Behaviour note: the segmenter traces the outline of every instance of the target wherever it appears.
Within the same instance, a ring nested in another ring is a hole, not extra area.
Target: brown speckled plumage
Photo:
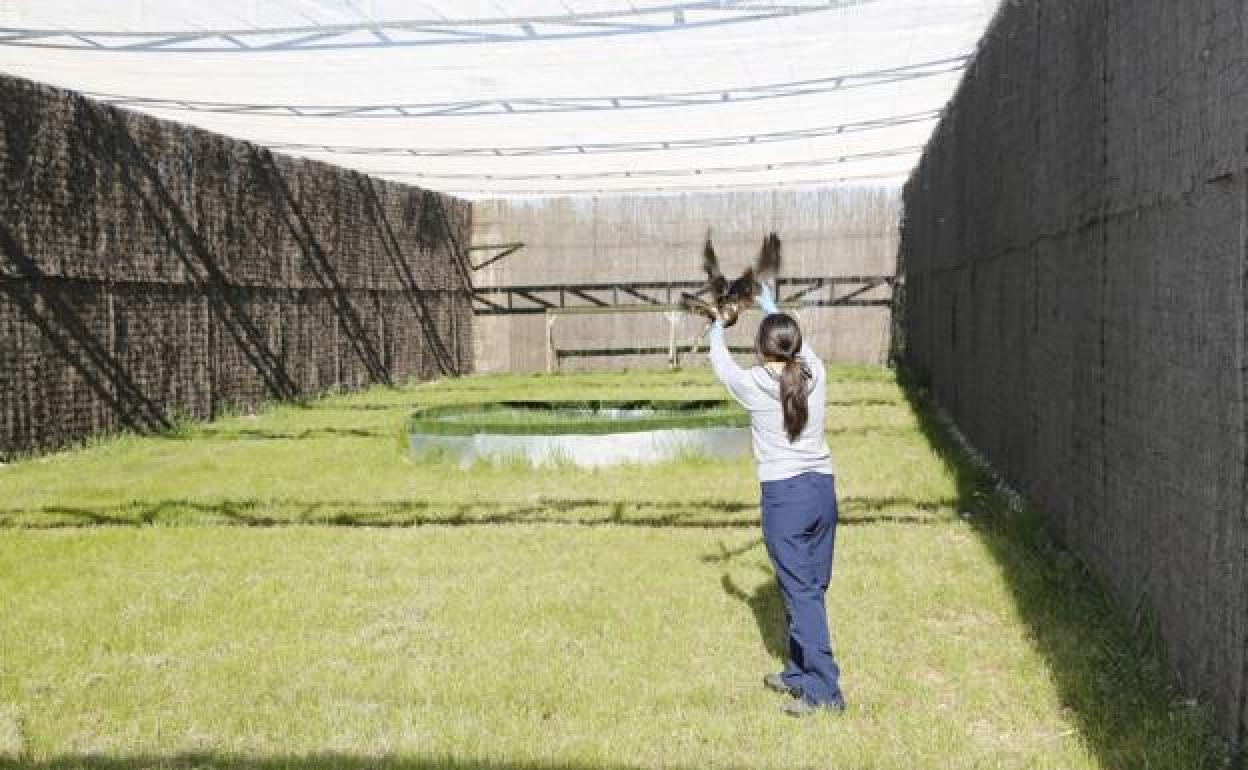
[[[730,282],[723,276],[709,231],[703,249],[703,268],[707,275],[706,287],[696,294],[682,293],[681,304],[687,311],[705,316],[711,322],[718,316],[726,327],[734,325],[742,311],[753,303],[761,281],[770,281],[779,273],[781,246],[777,234],[773,232],[764,238],[756,264],[747,268],[738,278]],[[697,294],[709,294],[709,299],[704,299]]]

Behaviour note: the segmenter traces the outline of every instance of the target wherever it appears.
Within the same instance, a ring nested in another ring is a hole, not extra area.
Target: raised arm
[[[756,302],[764,316],[775,314],[780,312],[768,283],[760,283],[760,288],[756,296]]]
[[[715,320],[708,330],[709,356],[713,372],[737,401],[748,408],[749,389],[752,387],[748,373],[736,364],[727,348],[724,338],[724,328],[721,321]]]

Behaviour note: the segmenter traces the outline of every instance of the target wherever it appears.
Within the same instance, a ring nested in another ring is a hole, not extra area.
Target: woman
[[[827,372],[811,348],[803,344],[800,329],[793,317],[780,313],[769,290],[764,286],[757,301],[765,316],[757,332],[756,349],[763,363],[745,370],[736,365],[725,346],[722,321],[714,320],[708,332],[712,367],[717,377],[751,415],[753,448],[761,487],[762,528],[765,542],[785,603],[789,634],[789,659],[784,670],[764,677],[766,688],[792,696],[781,708],[791,716],[805,716],[824,709],[841,713],[846,706],[839,685],[839,669],[833,658],[826,616],[825,597],[831,573],[837,515],[833,472],[823,430]]]

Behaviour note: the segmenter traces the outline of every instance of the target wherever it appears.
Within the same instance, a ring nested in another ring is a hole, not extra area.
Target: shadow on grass
[[[157,434],[162,438],[171,440],[190,441],[199,439],[218,440],[299,440],[319,438],[374,438],[391,436],[392,433],[359,429],[333,428],[313,428],[300,431],[273,431],[269,430],[194,427],[184,432]]]
[[[721,540],[719,543],[719,553],[705,555],[699,558],[705,563],[722,563],[730,561],[764,544],[763,538],[761,536],[741,545],[730,549],[725,546]]]
[[[729,573],[721,575],[721,586],[728,596],[745,604],[751,611],[765,649],[774,658],[782,662],[787,659],[788,650],[787,616],[777,582],[771,569],[760,565],[769,578],[748,593],[738,586]],[[721,540],[718,544],[719,552],[703,555],[700,559],[703,563],[718,564],[727,563],[757,548],[764,546],[764,539],[760,536],[733,548],[728,548]]]
[[[18,761],[0,757],[0,770],[162,770],[368,770],[373,769],[398,770],[642,770],[643,766],[586,762],[500,761],[449,756],[424,756],[394,755],[366,756],[330,753],[295,756],[254,757],[230,754],[198,753],[183,753],[166,755],[153,754],[115,757],[89,755],[57,757],[39,761]],[[672,770],[693,770],[693,768],[664,764]]]
[[[747,593],[738,586],[727,573],[721,577],[722,587],[727,595],[746,604],[752,612],[765,648],[772,657],[780,661],[785,661],[788,654],[788,634],[785,610],[782,597],[774,578],[765,581],[757,586],[752,593]]]
[[[824,431],[826,436],[854,436],[863,437],[872,435],[877,436],[909,437],[913,435],[913,427],[906,425],[878,424],[863,424],[848,428],[830,428]]]
[[[939,418],[925,391],[908,376],[899,380],[921,430],[957,482],[957,510],[967,512],[973,528],[1002,569],[1018,613],[1027,626],[1035,648],[1043,655],[1065,709],[1072,715],[1084,740],[1104,768],[1144,768],[1190,770],[1226,767],[1225,749],[1214,733],[1210,713],[1185,701],[1171,684],[1157,636],[1145,623],[1133,625],[1124,612],[1117,608],[1101,582],[1052,538],[1036,510],[1013,511],[988,471],[976,467]]]
[[[875,397],[861,397],[863,398],[840,399],[830,398],[825,402],[827,406],[844,408],[845,407],[877,406],[901,407],[903,403],[895,399]]]
[[[343,500],[304,501],[246,498],[232,500],[202,501],[187,499],[138,501],[102,506],[45,506],[25,508],[0,508],[0,527],[55,528],[104,526],[193,525],[232,525],[254,527],[273,527],[305,525],[359,527],[467,526],[513,524],[555,524],[581,526],[613,526],[718,529],[758,527],[758,503],[728,500],[616,500],[596,498],[542,498],[532,502],[485,501],[461,502],[414,500],[374,502]],[[855,513],[841,516],[841,525],[926,524],[948,523],[951,515],[939,513],[939,504],[886,496],[877,500],[869,498],[848,498],[842,503]],[[912,504],[912,512],[891,512],[882,509]]]
[[[335,403],[331,400],[327,399],[320,402],[312,402],[296,405],[300,408],[312,411],[351,411],[386,412],[400,410],[413,410],[419,407],[428,405],[423,402],[380,404],[373,403],[361,404],[349,404]]]

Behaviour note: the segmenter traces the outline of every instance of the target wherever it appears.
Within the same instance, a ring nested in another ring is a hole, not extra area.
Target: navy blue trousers
[[[782,676],[788,685],[799,688],[805,701],[814,705],[844,705],[839,683],[840,671],[833,657],[826,613],[825,596],[830,580],[838,512],[833,477],[827,474],[805,473],[791,478],[761,483],[762,533],[785,604],[789,634],[789,658]]]

